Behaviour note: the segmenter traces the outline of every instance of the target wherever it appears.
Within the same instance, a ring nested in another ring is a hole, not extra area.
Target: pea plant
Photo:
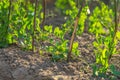
[[[52,27],[53,26],[44,26],[44,28],[48,33],[49,31],[50,36],[51,34],[54,35],[56,38],[56,40],[55,40],[51,38],[50,37],[50,41],[47,42],[51,42],[49,43],[53,45],[47,47],[48,52],[52,53],[52,59],[56,61],[56,60],[65,59],[69,56],[67,56],[69,52],[70,49],[71,50],[70,54],[72,52],[74,56],[78,56],[80,53],[78,49],[79,44],[77,43],[79,42],[76,42],[72,41],[72,42],[67,39],[64,38],[67,33],[68,37],[69,35],[71,36],[74,31],[73,32],[74,27],[73,24],[75,23],[73,23],[77,15],[77,14],[81,16],[77,16],[79,17],[81,21],[78,22],[79,26],[78,24],[79,28],[78,26],[77,31],[75,29],[75,32],[80,33],[82,33],[82,30],[80,30],[84,28],[84,22],[86,18],[87,14],[83,12],[86,12],[87,7],[83,8],[85,9],[80,9],[78,14],[78,9],[76,5],[75,1],[71,1],[73,0],[69,1],[62,1],[65,3],[69,3],[69,5],[67,5],[72,7],[70,9],[66,9],[66,12],[63,13],[67,16],[68,16],[69,20],[68,18],[67,21],[64,25],[63,23],[61,30],[59,27],[55,27],[54,31]],[[59,6],[65,7],[65,5],[61,6],[63,5],[59,2],[59,0],[56,3],[57,7],[61,7]],[[70,44],[71,47],[72,45],[71,49],[68,48],[69,44]],[[62,9],[64,9],[63,7]],[[80,13],[81,11],[81,15]],[[82,26],[81,24],[82,22]],[[77,28],[77,25],[76,26]],[[74,41],[74,38],[73,39]]]
[[[14,38],[16,42],[17,41],[18,44],[22,47],[27,49],[31,49],[32,47],[31,42],[32,44],[32,35],[31,37],[32,33],[32,29],[33,31],[32,27],[33,23],[34,9],[35,8],[31,7],[33,5],[28,2],[29,3],[26,2],[25,4],[24,0],[19,0],[21,1],[17,1],[12,4],[12,5],[14,8],[13,7],[12,18],[11,25],[12,29],[11,27],[12,34],[15,35],[12,37],[16,37]],[[26,3],[29,7],[27,7],[25,8]]]
[[[95,55],[96,59],[96,62],[93,67],[93,75],[104,77],[106,77],[105,75],[107,71],[110,66],[109,67],[109,62],[112,56],[112,55],[117,54],[116,45],[117,45],[117,41],[119,37],[116,37],[120,32],[115,31],[117,30],[117,28],[116,24],[119,24],[115,22],[113,22],[114,16],[116,17],[116,10],[114,14],[113,10],[108,8],[108,6],[101,2],[100,4],[102,5],[100,7],[96,7],[89,19],[90,20],[90,24],[89,31],[95,34],[95,36],[96,40],[93,43],[95,49],[94,50]],[[116,21],[116,18],[115,19]]]
[[[0,42],[0,46],[3,47],[6,45],[4,44],[10,44],[15,43],[22,47],[23,48],[28,49],[32,49],[34,45],[33,46],[34,40],[33,42],[34,38],[39,37],[34,35],[39,32],[40,32],[39,23],[40,25],[39,14],[39,13],[42,8],[42,6],[41,5],[37,5],[34,3],[29,2],[31,1],[17,0],[13,1],[9,0],[10,1],[6,0],[2,0],[1,2],[0,0],[0,15],[1,13],[0,18],[2,19],[0,19],[2,23],[0,23],[0,31],[2,35],[0,39],[1,39]]]
[[[65,35],[67,34],[71,36],[74,28],[73,27],[73,23],[75,18],[76,18],[78,11],[78,6],[77,8],[76,3],[74,0],[66,1],[62,1],[66,4],[67,3],[70,5],[63,5],[64,8],[60,8],[63,9],[66,7],[70,6],[72,8],[66,8],[65,12],[64,13],[68,18],[67,22],[61,26],[63,27],[61,28],[58,26],[53,29],[52,25],[43,25],[44,29],[43,31],[40,27],[40,25],[42,22],[40,19],[43,19],[43,22],[44,23],[45,16],[45,10],[44,11],[43,9],[44,13],[40,11],[43,7],[45,9],[45,5],[43,6],[41,5],[43,4],[37,4],[41,1],[37,0],[36,0],[32,2],[31,1],[17,0],[11,1],[13,0],[6,1],[8,0],[1,0],[0,5],[0,14],[1,12],[0,19],[1,17],[0,21],[3,23],[0,23],[0,33],[4,35],[1,35],[0,38],[0,46],[2,47],[8,44],[12,44],[14,43],[26,50],[33,50],[33,52],[37,49],[35,48],[39,48],[39,50],[46,48],[47,52],[51,53],[52,55],[52,59],[55,61],[62,59],[66,59],[67,58],[69,43],[70,45],[69,39],[65,39]],[[80,20],[78,23],[77,34],[79,33],[80,35],[83,31],[82,30],[84,27],[84,22],[87,16],[85,12],[86,12],[87,7],[85,7],[85,8],[81,10]],[[79,46],[78,42],[73,42],[73,44],[71,50],[73,54],[73,55],[78,56],[80,52],[78,50],[78,46]],[[44,47],[40,44],[42,43],[42,41],[48,42],[53,45]],[[59,7],[61,6],[62,3],[58,0],[57,2],[56,0],[56,6]],[[46,3],[44,2],[43,2],[44,4]],[[43,51],[38,51],[41,52]],[[39,43],[40,45],[38,45]]]
[[[67,58],[68,49],[68,45],[69,41],[70,40],[64,39],[66,33],[64,31],[66,30],[63,30],[58,27],[57,27],[53,30],[52,31],[52,26],[44,26],[44,27],[47,32],[46,34],[48,35],[46,35],[47,39],[49,38],[48,42],[49,42],[50,45],[46,47],[46,50],[50,53],[52,54],[52,60],[55,61],[62,60]],[[78,46],[78,42],[74,42],[73,45],[72,52],[74,56],[78,56],[80,52],[79,53]],[[47,41],[46,39],[45,41]]]
[[[74,46],[75,43],[76,45],[76,41],[74,44],[74,39],[76,35],[80,35],[79,36],[83,33],[84,27],[85,24],[84,24],[87,17],[88,12],[87,14],[88,5],[87,7],[86,2],[87,1],[81,1],[80,7],[78,9],[78,7],[74,1],[70,1],[69,3],[71,4],[72,8],[67,10],[66,11],[66,15],[70,16],[68,22],[67,20],[67,25],[71,27],[69,28],[68,29],[69,33],[71,36],[70,44],[69,48],[67,61],[69,61],[69,60],[71,56],[71,52],[74,50],[72,50]],[[79,53],[77,50],[77,55],[79,55]],[[74,24],[74,26],[72,25]],[[74,23],[73,22],[74,20]],[[71,23],[73,24],[70,24]]]
[[[11,38],[10,40],[11,35],[9,35],[9,31],[8,33],[9,29],[10,18],[10,14],[11,10],[10,11],[11,5],[11,1],[6,2],[8,1],[7,0],[3,0],[1,1],[0,2],[0,35],[1,33],[0,40],[0,47],[6,47],[10,42],[11,44]]]

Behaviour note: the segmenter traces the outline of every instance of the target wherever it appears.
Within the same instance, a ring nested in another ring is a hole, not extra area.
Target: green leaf
[[[114,65],[112,65],[111,64],[110,69],[113,75],[114,74],[116,76],[120,76],[120,71],[116,71],[116,69]]]
[[[73,45],[73,49],[77,49],[79,45],[78,42],[74,42]]]
[[[120,41],[120,32],[118,32],[117,31],[116,36]]]
[[[95,40],[93,43],[94,47],[98,47],[98,44]]]
[[[107,49],[105,48],[102,52],[102,57],[105,58],[106,58],[106,53]]]
[[[52,26],[44,26],[44,29],[50,33],[52,33]]]
[[[59,29],[59,27],[56,27],[54,30],[54,34],[59,37],[62,38],[63,37],[63,33],[62,30]]]

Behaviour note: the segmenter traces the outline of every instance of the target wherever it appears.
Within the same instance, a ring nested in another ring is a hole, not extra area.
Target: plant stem
[[[80,7],[77,15],[75,20],[73,33],[72,34],[70,42],[69,51],[67,57],[67,62],[71,61],[70,60],[72,49],[75,36],[77,27],[78,25],[80,14],[84,5],[84,1],[83,0],[81,7]]]
[[[114,4],[115,14],[114,19],[115,25],[113,38],[112,42],[115,42],[117,30],[118,29],[118,25],[117,12],[118,4],[117,0],[114,0]],[[109,57],[109,61],[111,59],[112,55],[112,53]]]
[[[12,0],[9,0],[9,7],[8,20],[8,25],[7,25],[5,34],[8,35],[8,31],[10,20],[11,8]]]
[[[11,0],[9,0],[9,4],[8,11],[8,15],[7,26],[5,26],[5,30],[3,39],[5,42],[5,44],[8,44],[9,43],[7,39],[8,35],[8,31],[10,19],[11,7]]]
[[[46,0],[42,0],[43,2],[42,1],[43,11],[43,17],[42,26],[44,26],[45,19],[46,9]]]
[[[78,9],[79,6],[79,0],[76,0],[76,5]]]
[[[114,36],[114,40],[115,38],[117,32],[118,26],[117,13],[117,9],[118,3],[117,5],[117,0],[114,0],[115,12],[115,28],[114,32],[115,30]]]
[[[34,44],[35,40],[34,37],[36,25],[36,16],[37,4],[37,2],[39,1],[35,0],[35,5],[34,16],[33,29],[32,42],[32,50],[34,54]]]
[[[8,19],[8,28],[9,26],[10,17],[11,11],[11,6],[12,0],[9,0],[9,8]]]

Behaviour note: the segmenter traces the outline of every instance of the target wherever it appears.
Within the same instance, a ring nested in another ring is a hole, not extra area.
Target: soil
[[[76,36],[76,38],[75,40],[79,42],[79,49],[81,53],[79,57],[72,59],[69,63],[65,61],[66,60],[56,62],[52,62],[50,56],[45,55],[43,56],[37,53],[34,53],[34,54],[30,51],[24,51],[22,50],[18,47],[14,45],[8,46],[10,47],[0,49],[0,80],[108,80],[108,78],[105,79],[97,77],[93,77],[92,74],[92,68],[91,63],[92,65],[95,61],[95,56],[93,52],[94,47],[93,47],[92,43],[94,40],[94,36],[88,33],[84,33],[80,36]],[[61,24],[65,22],[64,20],[63,22],[63,17],[57,16],[53,18],[50,17],[49,19],[53,19],[51,23],[51,21],[46,21],[46,24],[50,24],[59,26]],[[120,54],[118,54],[113,56],[110,62],[112,65],[113,63],[119,72],[120,70]],[[120,75],[119,77],[118,76],[116,80],[120,80]],[[118,46],[119,48],[119,45]]]
[[[42,56],[36,53],[34,54],[30,51],[24,51],[17,47],[13,45],[7,48],[0,49],[0,80],[108,80],[107,78],[105,79],[100,79],[96,77],[96,78],[92,76],[92,70],[91,63],[92,65],[95,61],[95,57],[93,53],[93,48],[92,44],[91,44],[94,39],[93,36],[87,33],[82,33],[84,34],[80,37],[77,36],[76,40],[79,41],[80,47],[79,45],[79,49],[81,52],[80,56],[78,58],[71,60],[68,64],[66,61],[52,62],[50,57],[48,56]],[[112,63],[116,66],[117,70],[119,70],[120,72],[120,55],[117,55],[112,57],[111,62]],[[118,77],[118,80],[120,79],[120,77]]]

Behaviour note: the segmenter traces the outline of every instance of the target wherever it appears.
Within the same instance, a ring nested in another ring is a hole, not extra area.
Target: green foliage
[[[70,34],[71,34],[73,30],[73,26],[69,26],[72,25],[73,25],[74,22],[72,21],[74,21],[76,17],[78,12],[78,7],[77,9],[76,5],[74,1],[71,1],[72,5],[71,3],[72,7],[72,8],[67,9],[65,14],[70,17],[68,19],[68,21],[67,19],[66,25],[71,27],[70,29],[69,27]],[[77,31],[77,35],[81,35],[83,32],[85,24],[85,19],[86,21],[87,16],[89,13],[88,14],[89,7],[87,5],[84,7],[83,8],[80,15],[79,19],[80,19],[78,23]]]
[[[52,33],[52,26],[44,26],[44,28],[47,32]]]
[[[78,19],[80,19],[78,24],[78,28],[77,31],[78,29],[77,34],[79,35],[83,33],[85,25],[85,20],[86,20],[89,13],[89,11],[88,13],[89,7],[86,5],[82,10],[81,15],[80,13],[80,18]]]
[[[109,66],[109,60],[110,56],[116,53],[115,43],[113,43],[112,39],[114,38],[109,36],[107,37],[102,36],[98,38],[97,41],[96,40],[93,44],[96,49],[97,50],[94,50],[96,57],[96,65],[100,65],[96,67],[98,68],[95,73],[97,72],[97,74],[107,73],[106,72]]]
[[[58,28],[60,27],[55,27],[54,31],[52,27],[53,26],[44,26],[44,30],[45,30],[43,35],[47,35],[43,37],[42,35],[41,39],[45,37],[47,37],[43,40],[49,42],[50,45],[48,46],[46,46],[46,51],[51,54],[52,54],[52,60],[54,61],[63,60],[61,59],[66,59],[67,58],[68,48],[69,47],[68,44],[69,40],[65,39],[64,40],[65,33],[66,35],[67,29],[66,30],[65,25],[63,29]],[[73,43],[73,45],[72,52],[74,56],[79,56],[80,53],[78,49],[78,43],[77,42]]]
[[[60,41],[55,43],[54,46],[49,46],[48,49],[49,52],[52,53],[52,60],[55,61],[61,60],[66,58],[67,56],[68,50],[67,45],[68,41],[66,40],[62,41]]]
[[[60,27],[60,26],[55,27],[54,29],[52,25],[45,25],[43,29],[40,28],[41,19],[43,18],[43,12],[41,12],[42,6],[43,5],[37,5],[36,20],[35,26],[36,25],[35,30],[34,32],[33,26],[34,17],[35,3],[30,3],[29,1],[23,0],[13,0],[11,4],[11,6],[9,0],[1,0],[0,3],[0,47],[5,47],[9,44],[15,43],[19,44],[22,48],[28,49],[32,49],[32,41],[33,31],[34,33],[35,42],[38,46],[40,51],[39,52],[45,51],[51,54],[52,54],[52,60],[55,61],[66,59],[67,57],[69,46],[69,40],[65,38],[66,34],[69,38],[71,36],[73,31],[74,25],[73,25],[77,15],[78,11],[75,0],[56,0],[56,7],[60,8],[63,12],[67,18],[65,23]],[[95,39],[96,39],[93,43],[96,62],[93,66],[93,75],[104,77],[106,77],[106,73],[109,68],[110,72],[115,76],[119,76],[120,72],[117,71],[113,65],[109,67],[109,61],[112,55],[117,53],[116,46],[116,45],[120,39],[120,32],[116,32],[116,36],[114,31],[115,29],[114,25],[113,20],[114,13],[112,9],[109,9],[109,7],[103,3],[101,1],[100,6],[101,7],[96,7],[91,15],[90,14],[89,21],[90,21],[89,26],[89,32],[95,35]],[[87,19],[89,12],[88,14],[89,7],[85,4],[80,15],[76,35],[81,35],[83,32],[86,18]],[[80,55],[80,51],[78,50],[79,44],[78,42],[74,42],[72,47],[72,52],[73,56],[78,56]],[[41,45],[43,43],[49,43],[49,45],[45,46]],[[10,11],[9,12],[10,5],[11,7]],[[115,35],[115,39],[113,39],[114,37]]]
[[[11,22],[11,26],[14,26],[10,29],[12,30],[12,34],[14,34],[14,36],[12,36],[17,38],[15,39],[13,40],[19,43],[18,44],[24,48],[29,49],[33,48],[32,47],[31,43],[32,39],[32,35],[31,37],[32,33],[32,29],[33,21],[34,12],[33,14],[34,9],[35,8],[31,6],[33,5],[29,3],[25,3],[25,1],[23,0],[19,0],[21,1],[17,1],[13,3],[12,2],[12,7],[14,7],[12,11],[11,17],[12,15],[11,20],[12,18]],[[27,7],[28,6],[28,8],[24,8]],[[28,4],[27,6],[25,5]]]
[[[104,28],[112,27],[110,26],[114,15],[112,14],[114,14],[112,10],[113,9],[109,9],[108,6],[103,3],[102,2],[100,7],[96,7],[93,12],[92,16],[90,16],[89,21],[90,19],[90,24],[88,25],[90,25],[89,30],[92,34],[93,33],[97,34],[95,33],[100,34],[102,33],[103,35],[105,33],[105,29]]]
[[[9,2],[6,1],[8,0],[3,0],[1,1],[0,2],[0,35],[1,33],[0,38],[0,47],[6,47],[10,42],[11,44],[11,38],[10,40],[11,36],[11,34],[10,36],[8,32],[9,28],[8,30],[9,24],[8,16],[9,12]]]
[[[79,45],[78,42],[74,42],[73,45],[72,52],[75,56],[79,56],[80,55],[80,51],[78,49]]]
[[[33,30],[33,26],[34,10],[34,6],[35,8],[34,4],[33,4],[28,1],[20,0],[16,1],[12,1],[11,6],[10,20],[8,22],[8,12],[9,8],[8,10],[9,6],[10,6],[8,1],[4,0],[2,0],[0,3],[1,3],[0,10],[3,10],[1,11],[0,11],[2,15],[0,15],[1,19],[4,23],[1,23],[0,26],[1,29],[0,32],[3,32],[0,34],[3,34],[3,36],[0,36],[1,37],[0,39],[4,40],[2,41],[0,41],[3,45],[4,43],[3,41],[6,41],[3,39],[7,38],[5,39],[9,42],[7,43],[16,43],[20,45],[22,47],[27,49],[31,49],[32,47],[32,40]],[[37,14],[41,11],[39,10],[37,10],[36,28],[36,32],[34,33],[40,32],[39,26],[40,22],[39,18],[38,17],[39,15]],[[37,6],[40,8],[41,8],[41,5]],[[8,29],[5,28],[9,27],[8,28]],[[7,32],[8,30],[8,34]]]
[[[68,0],[63,1],[65,0],[57,0],[56,3],[56,7],[58,7],[62,9],[63,11],[64,7],[65,9],[68,3]]]
[[[63,13],[65,14],[66,12],[66,10],[75,8],[76,6],[76,4],[74,0],[57,0],[55,4],[57,8],[59,8],[62,12]]]
[[[53,32],[52,30],[52,26],[45,26],[45,31],[50,33],[48,34],[46,39],[48,39],[48,41],[51,45],[46,47],[47,52],[48,52],[52,54],[52,60],[55,61],[61,60],[66,58],[67,56],[68,51],[68,47],[67,43],[68,45],[68,40],[65,40],[64,38],[64,34],[65,34],[63,30],[62,30],[58,27],[55,28]],[[54,35],[54,37],[52,36],[50,35]]]
[[[64,31],[60,30],[59,27],[56,27],[54,31],[55,36],[60,37],[58,38],[64,39],[64,35],[65,35]]]
[[[67,16],[69,16],[66,23],[62,25],[62,29],[61,29],[58,27],[57,26],[54,30],[54,35],[61,40],[55,43],[50,43],[53,44],[54,44],[55,48],[53,49],[52,54],[54,54],[54,55],[53,59],[56,60],[58,60],[62,58],[66,59],[68,51],[68,40],[64,39],[65,34],[68,33],[70,34],[67,34],[71,36],[71,35],[73,31],[73,21],[74,21],[76,17],[78,12],[78,7],[77,9],[75,1],[71,0],[67,1],[57,0],[56,2],[56,6],[62,9],[64,14]],[[81,26],[80,25],[78,29],[79,29],[77,32],[82,33],[82,30],[81,29],[83,29],[84,22],[86,18],[86,13],[84,14],[86,7],[83,11],[83,12],[80,17],[81,18],[82,18],[80,22],[79,23]],[[74,56],[78,56],[80,53],[78,49],[78,43],[77,42],[73,43],[73,45],[72,52]],[[56,49],[58,53],[59,51],[59,55],[57,54],[56,56]],[[58,59],[55,58],[55,56],[58,58]],[[63,45],[64,43],[64,47]],[[60,51],[59,49],[60,47]],[[61,55],[62,53],[62,57]],[[70,8],[67,8],[68,7]],[[81,24],[82,22],[82,25]],[[61,49],[62,48],[64,49]]]
[[[111,73],[115,76],[120,76],[120,71],[117,71],[114,65],[111,65],[110,67]]]
[[[95,48],[94,52],[95,54],[96,59],[96,63],[93,66],[93,75],[99,76],[102,77],[106,77],[105,75],[109,67],[109,61],[112,55],[117,53],[116,49],[117,39],[115,38],[115,33],[114,28],[115,30],[114,23],[112,21],[114,14],[112,10],[113,9],[109,9],[108,6],[103,3],[102,2],[100,8],[98,7],[96,7],[89,19],[90,19],[90,24],[89,31],[94,34],[95,34],[96,38],[96,39],[93,43],[93,44]],[[116,36],[118,37],[119,33],[119,32],[118,31]]]

